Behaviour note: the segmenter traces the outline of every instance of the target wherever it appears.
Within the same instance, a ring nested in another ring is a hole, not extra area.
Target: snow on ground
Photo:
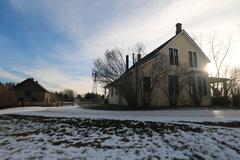
[[[141,111],[112,111],[94,110],[78,107],[80,106],[65,106],[61,107],[30,107],[12,108],[8,109],[0,110],[0,114],[12,114],[29,115],[33,115],[53,117],[71,117],[80,118],[103,119],[109,119],[126,120],[149,121],[163,122],[180,121],[192,121],[196,122],[209,121],[217,122],[236,121],[240,121],[240,110],[182,110],[157,110],[145,111],[147,110]]]
[[[99,120],[76,118],[56,118],[32,116],[12,115],[0,115],[0,153],[1,159],[48,159],[52,160],[59,159],[92,159],[96,160],[105,159],[157,159],[199,159],[240,160],[240,128],[217,127],[195,124],[183,124],[155,122],[128,121],[110,120]],[[62,110],[57,110],[61,113]]]

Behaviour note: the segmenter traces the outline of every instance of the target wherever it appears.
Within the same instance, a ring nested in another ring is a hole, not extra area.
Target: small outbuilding
[[[18,106],[48,106],[50,103],[50,92],[47,90],[36,81],[35,82],[33,78],[29,78],[17,84],[13,89],[15,93],[17,101]]]

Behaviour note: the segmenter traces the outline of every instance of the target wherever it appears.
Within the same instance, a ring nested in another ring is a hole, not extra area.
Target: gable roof
[[[202,50],[197,44],[191,37],[192,36],[188,36],[190,35],[184,30],[183,30],[182,34],[184,34],[196,48],[203,54],[208,61],[208,62],[212,62],[210,60]]]
[[[137,67],[138,66],[139,66],[147,62],[156,56],[157,56],[157,55],[159,52],[161,50],[174,39],[177,35],[174,36],[161,45],[157,48],[142,58],[129,68],[127,71],[129,71]]]
[[[144,64],[155,57],[156,55],[157,57],[157,55],[161,49],[162,49],[174,39],[177,35],[176,35],[172,37],[164,43],[154,50],[142,58],[134,64],[119,77],[112,82],[108,84],[105,86],[103,87],[106,88],[116,82],[120,80],[122,76],[128,73],[137,67]]]
[[[35,82],[33,78],[28,78],[23,81],[19,83],[15,86],[14,85],[13,89],[16,89],[20,87],[24,84],[28,82],[29,82],[33,83],[36,87],[42,90],[42,91],[50,93],[48,90],[47,90],[36,81]]]
[[[156,56],[160,51],[166,47],[172,42],[179,36],[184,34],[193,45],[203,54],[208,61],[209,62],[210,62],[209,58],[206,56],[202,50],[196,43],[187,33],[185,30],[182,30],[181,32],[175,35],[168,40],[160,46],[142,58],[129,68],[127,71],[129,71],[147,62]]]

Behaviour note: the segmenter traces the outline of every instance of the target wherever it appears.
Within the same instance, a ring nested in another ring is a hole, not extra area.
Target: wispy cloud
[[[115,47],[116,46],[130,46],[139,41],[144,42],[147,46],[148,51],[152,50],[169,37],[174,34],[174,25],[178,22],[182,22],[186,28],[190,30],[190,32],[211,32],[214,30],[224,31],[229,31],[234,24],[240,20],[238,17],[239,13],[238,6],[239,2],[235,0],[225,1],[208,1],[206,0],[197,2],[192,0],[170,1],[168,2],[155,0],[149,1],[144,0],[131,2],[123,0],[124,1],[103,1],[99,2],[93,1],[88,2],[82,1],[60,1],[44,1],[33,2],[26,0],[20,2],[15,0],[11,0],[16,9],[24,10],[32,10],[36,8],[44,11],[46,15],[51,21],[57,29],[61,30],[73,37],[73,42],[70,48],[56,47],[57,52],[60,56],[58,57],[74,61],[76,56],[85,58],[87,57],[94,58],[97,56],[101,56],[106,49]],[[110,12],[105,11],[106,5]]]
[[[232,33],[234,40],[232,52],[232,56],[237,55],[240,48],[238,45],[240,41],[237,37],[240,37],[240,32],[239,25],[240,21],[239,0],[231,0],[227,1],[223,0],[214,0],[210,1],[206,0],[201,1],[187,0],[174,0],[168,1],[150,0],[135,0],[131,1],[125,0],[113,1],[109,0],[97,1],[86,1],[72,0],[68,1],[52,0],[30,1],[32,0],[10,0],[12,6],[15,11],[26,16],[34,14],[37,17],[44,17],[46,25],[54,29],[57,33],[62,35],[59,39],[67,39],[66,42],[50,44],[48,48],[41,50],[41,47],[35,48],[36,54],[34,53],[35,60],[31,65],[15,64],[11,63],[8,67],[18,68],[18,71],[34,77],[38,79],[52,89],[67,88],[72,88],[82,93],[87,91],[91,91],[92,83],[90,75],[91,75],[92,60],[97,57],[102,56],[105,50],[114,47],[126,47],[132,46],[137,42],[143,42],[146,46],[146,51],[149,52],[160,45],[174,34],[175,30],[174,25],[178,22],[182,22],[185,30],[192,34],[208,34],[215,31],[221,34],[227,34]]]
[[[0,67],[0,77],[1,79],[14,81],[17,82],[15,81],[19,81],[23,80],[23,78],[19,76],[15,75],[17,74],[10,71],[8,71]]]
[[[65,73],[62,71],[52,66],[45,66],[43,67],[32,68],[20,67],[14,71],[17,73],[21,73],[25,75],[25,78],[29,77],[33,77],[34,79],[39,81],[42,85],[47,87],[50,91],[59,91],[63,90],[67,88],[72,89],[77,93],[85,93],[91,91],[92,84],[92,80],[91,77],[87,76],[72,76],[71,74]],[[23,80],[23,78],[18,77],[14,74],[12,74],[3,70],[0,70],[0,74],[4,73],[4,77],[7,79],[17,81]]]

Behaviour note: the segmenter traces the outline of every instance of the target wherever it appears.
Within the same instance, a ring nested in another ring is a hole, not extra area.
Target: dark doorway
[[[19,98],[18,101],[18,106],[22,107],[25,106],[25,102],[23,98]]]

